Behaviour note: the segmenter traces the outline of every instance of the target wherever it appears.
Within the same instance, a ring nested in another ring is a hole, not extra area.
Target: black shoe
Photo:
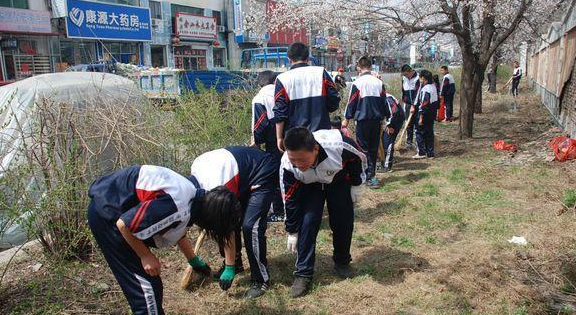
[[[292,298],[297,298],[303,296],[308,293],[311,283],[311,278],[300,277],[296,277],[291,287],[290,294]]]
[[[333,269],[336,274],[339,278],[345,279],[349,279],[354,277],[354,271],[349,264],[342,265],[340,264],[335,264]]]
[[[390,167],[388,168],[386,168],[385,171],[387,173],[391,173],[392,172],[392,168]]]
[[[269,287],[269,282],[263,282],[265,283],[257,282],[252,282],[251,288],[246,292],[245,297],[245,298],[250,299],[255,298],[261,296],[265,294]]]
[[[219,270],[215,273],[214,272],[213,277],[215,280],[219,280],[220,278],[220,277],[224,271],[225,267],[225,263],[223,263]],[[238,262],[235,266],[235,274],[238,274],[244,272],[244,268],[242,264],[240,263],[239,265]]]

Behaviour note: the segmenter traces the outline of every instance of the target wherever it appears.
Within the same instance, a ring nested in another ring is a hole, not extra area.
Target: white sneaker
[[[416,159],[416,160],[420,159],[424,159],[428,157],[425,155],[421,155],[417,154],[413,156],[412,155],[412,159]]]

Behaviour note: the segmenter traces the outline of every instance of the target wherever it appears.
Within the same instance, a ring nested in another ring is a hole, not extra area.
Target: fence
[[[527,76],[537,92],[541,95],[542,102],[554,118],[572,137],[576,137],[576,69],[575,65],[576,51],[576,1],[572,1],[571,5],[561,22],[552,23],[545,40],[541,44],[534,52],[528,61],[528,67]]]

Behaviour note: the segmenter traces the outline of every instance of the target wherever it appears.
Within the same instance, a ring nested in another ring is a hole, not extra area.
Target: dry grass
[[[569,308],[575,303],[576,261],[576,213],[567,212],[559,216],[560,200],[567,189],[576,187],[576,163],[546,162],[542,159],[523,159],[544,149],[533,144],[550,128],[548,115],[538,103],[536,96],[524,91],[518,112],[509,112],[509,96],[486,96],[485,113],[477,117],[474,140],[456,141],[457,124],[438,125],[436,129],[442,143],[436,159],[415,162],[404,156],[398,157],[394,172],[383,177],[384,187],[367,193],[357,209],[352,251],[357,278],[340,281],[331,272],[331,233],[325,221],[318,238],[316,273],[314,288],[308,296],[295,300],[288,297],[294,258],[285,252],[285,238],[281,224],[269,226],[268,241],[272,288],[262,299],[247,301],[241,297],[249,285],[249,274],[241,274],[229,292],[222,292],[213,282],[193,293],[179,291],[179,278],[185,267],[185,261],[175,250],[162,252],[165,308],[169,314],[512,314],[570,314]],[[36,273],[27,268],[33,261],[23,262],[11,269],[7,286],[0,291],[0,314],[128,314],[128,306],[100,255],[96,253],[95,264],[45,266]],[[517,144],[522,152],[515,156],[492,151],[492,141],[504,138]],[[205,254],[215,267],[221,262],[212,245],[205,247]],[[523,247],[506,242],[514,235],[526,237],[530,245]],[[98,292],[92,285],[103,281],[111,286],[107,292]]]

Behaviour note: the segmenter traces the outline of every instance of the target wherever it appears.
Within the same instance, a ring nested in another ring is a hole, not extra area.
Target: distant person
[[[291,128],[302,125],[312,131],[324,129],[330,129],[330,120],[329,113],[336,111],[339,106],[340,98],[336,86],[328,72],[322,67],[308,65],[309,57],[309,48],[301,42],[295,42],[288,47],[287,55],[291,65],[290,69],[277,77],[275,89],[275,106],[273,110],[276,120],[276,127],[277,145],[280,151],[284,151],[283,145],[284,133]]]
[[[333,253],[334,271],[340,278],[353,278],[354,272],[350,265],[351,259],[350,249],[354,225],[354,204],[360,196],[360,186],[365,180],[366,157],[355,146],[353,140],[345,137],[338,130],[320,130],[313,133],[303,127],[294,127],[286,133],[285,144],[286,151],[282,159],[280,175],[285,198],[286,216],[287,247],[289,252],[297,253],[296,262],[295,278],[289,293],[294,298],[305,295],[310,289],[312,278],[314,274],[316,241],[322,220],[324,205],[327,204],[329,223],[333,238]]]
[[[443,77],[442,82],[440,86],[439,93],[440,94],[439,98],[444,102],[445,110],[445,121],[449,122],[453,121],[453,106],[454,98],[456,91],[456,87],[454,78],[450,72],[447,66],[440,66],[440,72]]]
[[[404,111],[407,119],[410,117],[410,113],[413,113],[412,117],[408,123],[407,134],[407,147],[413,147],[414,131],[414,123],[416,119],[417,113],[416,105],[415,105],[418,92],[420,88],[420,82],[418,73],[414,70],[407,64],[406,64],[401,67],[402,79],[402,103],[404,107]]]
[[[357,63],[357,68],[360,73],[358,77],[352,84],[351,90],[347,106],[345,112],[345,119],[341,125],[346,128],[351,120],[356,121],[356,140],[362,150],[367,154],[368,168],[366,171],[367,181],[367,185],[372,188],[379,187],[379,183],[375,175],[380,137],[381,126],[387,112],[386,95],[386,91],[384,83],[372,74],[372,61],[367,57],[361,57]]]
[[[259,73],[257,79],[258,83],[261,88],[257,95],[252,99],[252,140],[251,145],[260,148],[263,144],[266,152],[270,154],[279,161],[282,157],[282,153],[277,146],[275,119],[273,109],[275,102],[274,98],[275,86],[274,84],[277,76],[273,71],[267,70]],[[278,184],[276,197],[273,199],[272,210],[268,217],[268,222],[284,222],[284,207],[279,185]]]
[[[382,162],[382,169],[386,172],[392,172],[394,152],[394,146],[397,136],[403,125],[405,119],[404,110],[399,104],[397,99],[392,94],[386,94],[386,100],[387,110],[385,114],[386,120],[385,128],[382,134],[382,142],[385,158]]]
[[[433,127],[439,100],[437,90],[433,82],[433,77],[431,72],[427,70],[423,70],[420,74],[421,87],[416,101],[416,105],[418,109],[418,114],[416,130],[417,150],[417,154],[412,157],[413,159],[434,158],[434,132]]]
[[[514,67],[513,74],[511,78],[512,83],[511,92],[514,97],[518,97],[518,89],[522,75],[522,70],[519,65],[518,61],[514,61],[513,65]]]
[[[346,88],[346,81],[344,75],[344,70],[341,66],[339,69],[338,67],[338,73],[336,74],[334,82],[335,82],[338,91],[340,91]]]

